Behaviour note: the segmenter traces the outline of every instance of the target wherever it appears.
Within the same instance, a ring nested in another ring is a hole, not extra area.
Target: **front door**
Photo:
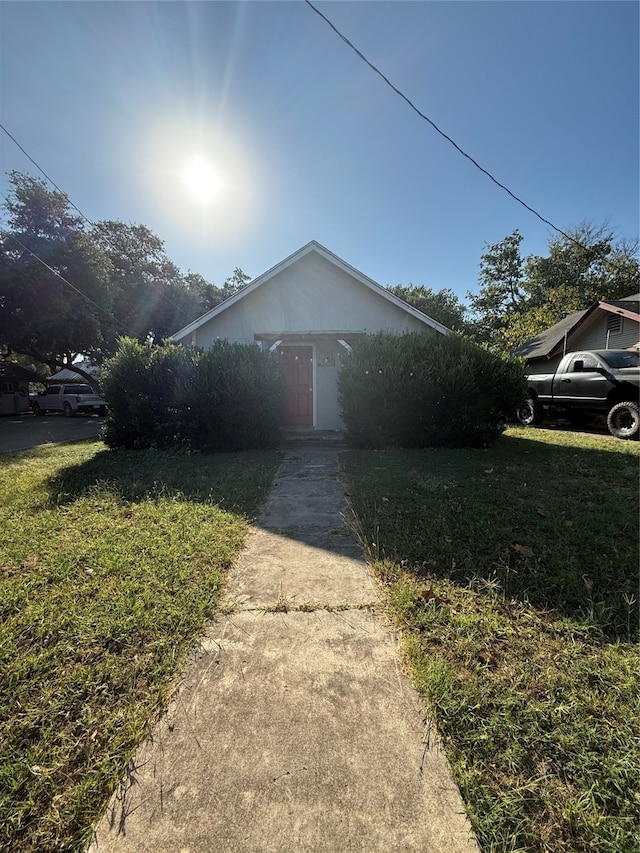
[[[292,345],[278,347],[278,355],[286,377],[286,389],[282,420],[283,426],[313,426],[313,346]]]

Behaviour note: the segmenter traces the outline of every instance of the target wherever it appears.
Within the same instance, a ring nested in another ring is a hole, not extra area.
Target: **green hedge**
[[[183,446],[199,450],[231,450],[273,446],[279,438],[279,424],[284,392],[284,381],[280,366],[274,358],[256,347],[219,341],[207,352],[170,344],[159,346],[123,339],[116,355],[105,364],[103,376],[105,394],[109,404],[109,414],[103,434],[104,442],[113,449],[161,448]]]
[[[273,355],[264,352],[255,346],[217,341],[211,350],[196,353],[189,404],[195,445],[202,449],[211,450],[243,449],[274,446],[279,440],[279,429],[285,390],[284,377],[281,366]]]
[[[496,441],[506,419],[518,408],[527,392],[523,365],[515,359],[496,356],[459,335],[409,334],[398,336],[381,333],[360,340],[343,363],[338,380],[339,398],[349,443],[362,448],[443,446],[450,447],[485,447]]]

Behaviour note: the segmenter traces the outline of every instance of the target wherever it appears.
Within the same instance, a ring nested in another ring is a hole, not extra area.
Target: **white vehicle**
[[[47,412],[61,412],[67,417],[72,417],[79,413],[107,415],[107,403],[102,397],[94,392],[88,384],[69,384],[51,385],[31,400],[32,410],[35,416],[43,415]]]

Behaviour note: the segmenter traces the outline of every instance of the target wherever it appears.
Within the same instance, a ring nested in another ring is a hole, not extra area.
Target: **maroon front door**
[[[283,367],[286,379],[286,391],[282,419],[282,424],[286,426],[313,426],[313,346],[282,346],[278,347],[279,360]]]

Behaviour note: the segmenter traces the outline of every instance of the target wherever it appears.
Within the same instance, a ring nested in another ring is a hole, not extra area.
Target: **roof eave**
[[[441,334],[450,334],[452,330],[410,305],[364,274],[343,260],[316,241],[312,240],[282,261],[259,276],[235,294],[216,306],[206,313],[171,336],[174,341],[178,342],[189,336],[199,328],[241,300],[267,281],[312,251],[316,251],[320,255],[390,302]]]
[[[614,305],[601,301],[597,304],[601,309],[624,317],[640,323],[640,313],[624,308],[619,307],[619,305]]]

